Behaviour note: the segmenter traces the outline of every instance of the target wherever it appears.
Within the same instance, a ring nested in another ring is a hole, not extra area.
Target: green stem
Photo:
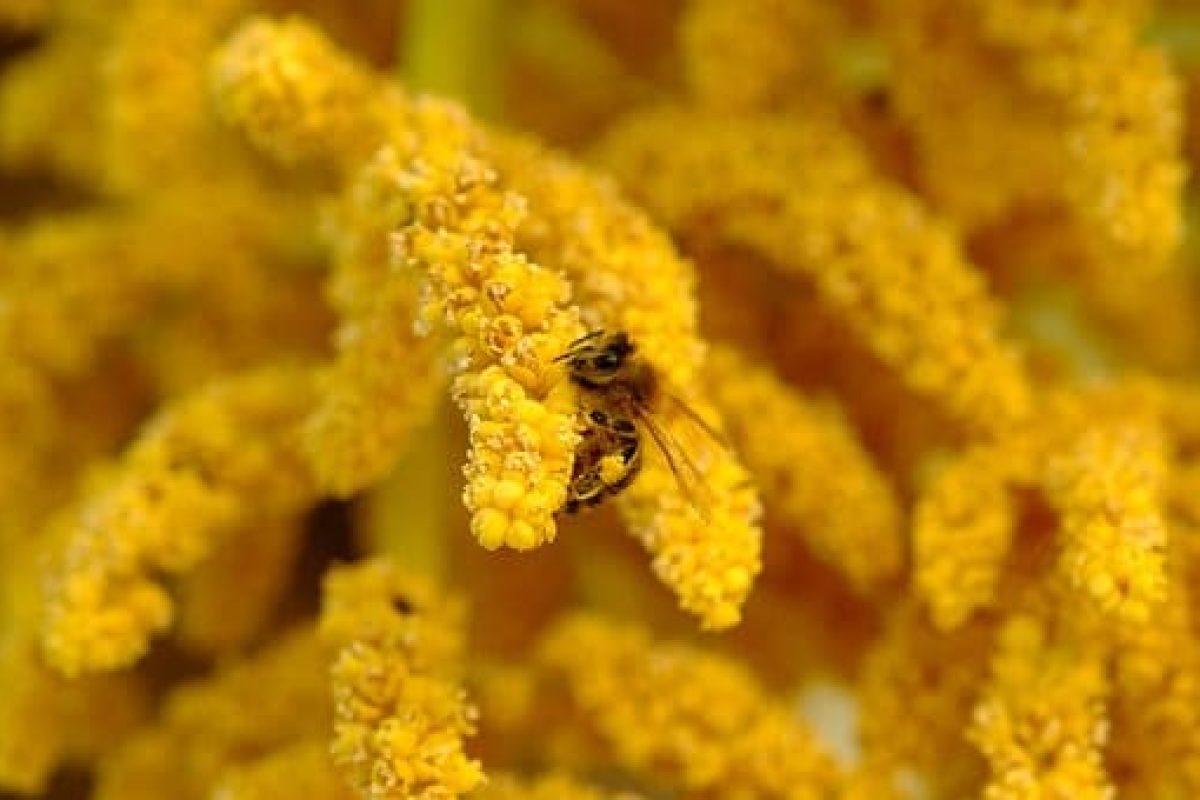
[[[449,408],[444,403],[430,418],[426,425],[412,433],[408,450],[400,458],[390,475],[368,495],[362,509],[362,526],[369,551],[392,555],[407,567],[434,577],[443,577],[447,569],[451,514],[455,496],[457,474],[447,461],[450,444]]]
[[[504,0],[410,0],[404,35],[400,77],[410,88],[450,96],[465,104],[473,113],[484,118],[495,119],[500,107],[502,80],[503,47],[500,33]]]

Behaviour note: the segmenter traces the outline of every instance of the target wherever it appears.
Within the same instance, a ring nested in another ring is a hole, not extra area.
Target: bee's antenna
[[[604,329],[595,329],[579,337],[571,342],[563,353],[552,359],[552,363],[556,363],[567,360],[579,352],[582,346],[604,334]]]

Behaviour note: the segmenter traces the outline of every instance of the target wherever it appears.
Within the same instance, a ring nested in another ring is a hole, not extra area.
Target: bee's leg
[[[628,421],[618,419],[613,427],[620,456],[626,469],[620,479],[608,487],[613,492],[619,492],[628,486],[640,472],[642,466],[641,451],[641,440],[636,429],[631,425],[627,429],[623,423]]]
[[[601,477],[598,466],[591,465],[572,478],[570,489],[570,495],[564,508],[573,507],[576,511],[582,505],[593,506],[605,495],[607,488]]]

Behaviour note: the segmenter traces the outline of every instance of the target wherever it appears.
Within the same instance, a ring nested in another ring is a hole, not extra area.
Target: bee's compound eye
[[[604,372],[612,372],[619,368],[621,360],[616,354],[606,352],[595,357],[593,364],[595,369]]]
[[[589,413],[589,417],[592,422],[598,425],[606,426],[609,420],[607,415],[603,412],[599,410],[593,410]]]

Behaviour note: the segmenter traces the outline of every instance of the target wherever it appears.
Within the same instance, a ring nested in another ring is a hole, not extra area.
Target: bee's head
[[[628,335],[622,332],[597,334],[570,351],[565,358],[572,380],[586,388],[602,388],[609,385],[620,376],[635,348]]]

